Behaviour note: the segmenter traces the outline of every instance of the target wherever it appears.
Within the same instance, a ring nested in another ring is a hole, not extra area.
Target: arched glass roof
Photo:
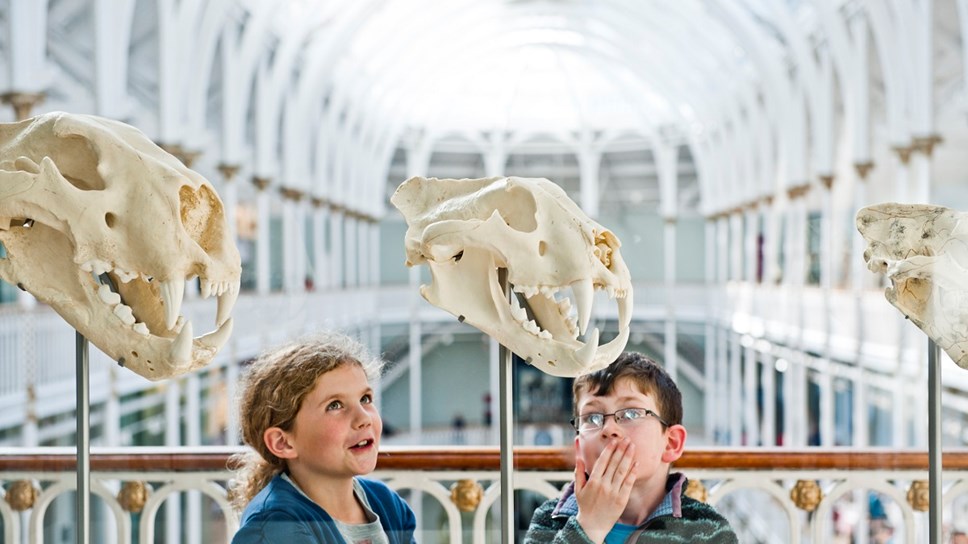
[[[647,133],[670,124],[694,123],[716,98],[755,74],[752,63],[729,27],[702,0],[678,0],[674,2],[547,0],[489,0],[483,1],[390,0],[369,3],[370,13],[343,46],[336,71],[347,85],[371,99],[373,107],[410,126],[438,132],[498,130],[548,132],[595,130],[634,130]],[[289,8],[300,16],[314,12],[316,4],[307,0]],[[332,8],[333,2],[322,2],[318,5],[339,25],[340,11]],[[763,6],[744,5],[750,15]]]

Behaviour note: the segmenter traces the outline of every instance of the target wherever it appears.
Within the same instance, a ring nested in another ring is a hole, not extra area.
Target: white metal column
[[[675,382],[678,378],[678,363],[676,305],[676,260],[677,256],[676,245],[677,235],[675,218],[667,218],[664,223],[664,258],[665,294],[666,298],[664,332],[664,366],[670,376]]]
[[[339,289],[344,285],[343,280],[343,260],[345,256],[343,252],[343,210],[336,206],[332,206],[330,212],[330,227],[329,232],[330,250],[329,254],[330,260],[330,279],[329,287],[333,289]]]
[[[256,281],[258,294],[267,295],[271,289],[270,246],[270,230],[271,214],[270,195],[266,189],[260,188],[257,193],[256,198],[257,220],[256,245]]]
[[[717,370],[716,313],[712,300],[712,295],[718,288],[715,279],[716,266],[715,262],[716,254],[716,224],[713,218],[707,218],[704,225],[705,233],[705,284],[706,294],[705,301],[707,318],[704,325],[705,337],[704,347],[705,353],[705,433],[707,438],[711,443],[715,443],[718,425],[717,389],[719,380]]]

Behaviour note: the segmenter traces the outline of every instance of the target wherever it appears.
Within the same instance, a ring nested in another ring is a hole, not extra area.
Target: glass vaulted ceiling
[[[697,0],[653,1],[527,0],[387,0],[369,2],[367,16],[348,24],[359,25],[349,36],[335,72],[357,98],[367,101],[367,108],[407,127],[442,133],[490,131],[564,132],[609,130],[648,133],[669,125],[699,130],[706,108],[715,107],[715,99],[754,74],[741,45],[713,13],[708,2]],[[316,2],[294,2],[285,14],[335,32],[341,14],[332,1]],[[739,4],[756,13],[762,8],[751,1]]]

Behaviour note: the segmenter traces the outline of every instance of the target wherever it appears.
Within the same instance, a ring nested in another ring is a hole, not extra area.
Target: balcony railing
[[[928,455],[924,452],[883,450],[695,449],[686,452],[676,467],[702,486],[691,487],[690,494],[717,506],[731,521],[744,542],[834,542],[844,531],[853,532],[853,542],[867,542],[871,529],[894,531],[894,542],[927,542]],[[225,484],[233,475],[226,467],[229,456],[240,449],[219,448],[140,448],[94,449],[91,455],[91,493],[103,501],[102,516],[110,518],[110,540],[122,544],[155,542],[160,509],[165,503],[178,504],[185,494],[189,507],[177,509],[184,518],[206,517],[206,534],[188,533],[186,541],[209,542],[229,541],[238,524],[238,516],[229,505]],[[419,541],[480,544],[499,540],[496,518],[499,514],[500,458],[497,448],[461,447],[386,447],[381,451],[377,471],[371,475],[403,493],[417,508]],[[25,531],[29,543],[45,542],[45,520],[55,499],[76,489],[76,462],[73,448],[0,449],[0,480],[7,501],[0,501],[4,542],[19,543]],[[570,448],[515,448],[515,487],[541,497],[555,497],[562,484],[572,479],[573,461]],[[947,527],[968,521],[968,449],[943,453],[943,509]],[[876,496],[885,507],[883,519],[869,519],[869,498]],[[190,496],[206,495],[214,507],[203,511]],[[482,491],[462,494],[451,490],[459,488]],[[190,531],[201,531],[189,522]]]

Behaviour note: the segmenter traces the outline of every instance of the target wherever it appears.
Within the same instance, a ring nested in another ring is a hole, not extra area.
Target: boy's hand
[[[597,544],[601,544],[626,508],[636,478],[634,469],[637,464],[634,460],[635,445],[627,438],[611,439],[595,462],[590,474],[586,477],[586,468],[578,448],[578,438],[575,442],[576,451],[575,492],[579,508],[579,512],[576,518],[588,537]]]

